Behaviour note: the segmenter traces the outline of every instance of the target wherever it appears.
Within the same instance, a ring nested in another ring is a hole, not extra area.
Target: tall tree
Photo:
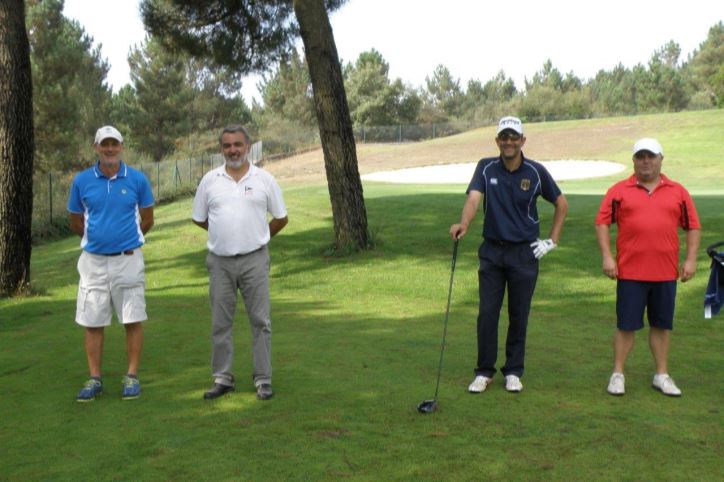
[[[591,92],[594,104],[593,108],[596,113],[600,114],[617,115],[634,114],[637,112],[636,97],[636,85],[633,72],[619,63],[610,71],[600,70],[593,79],[588,82]]]
[[[699,95],[703,97],[712,105],[724,108],[724,22],[720,21],[710,28],[707,38],[691,56],[686,68],[688,74]]]
[[[207,131],[213,129],[217,129],[231,118],[237,119],[241,123],[249,122],[251,118],[251,113],[242,96],[237,94],[241,88],[241,82],[239,76],[227,71],[219,71],[212,69],[202,60],[189,57],[186,63],[186,71],[187,81],[193,92],[193,101],[190,109],[193,113],[192,126],[193,131]]]
[[[639,106],[644,110],[652,112],[669,111],[678,111],[684,109],[688,102],[689,98],[684,85],[684,79],[679,64],[679,58],[681,50],[678,44],[670,40],[667,44],[656,50],[649,61],[647,74],[642,77],[642,84],[637,87],[640,93],[637,98]]]
[[[464,99],[460,85],[459,79],[455,79],[447,67],[443,65],[438,65],[431,76],[427,76],[425,80],[426,86],[423,109],[433,113],[432,118],[427,120],[434,122],[447,120],[451,117],[457,117],[461,112]]]
[[[328,15],[322,0],[294,0],[294,8],[305,50],[314,92],[315,108],[319,124],[327,178],[334,220],[336,249],[362,249],[368,245],[367,219],[357,161],[355,141],[346,96],[341,68]]]
[[[265,75],[258,86],[264,105],[264,111],[273,118],[282,118],[295,123],[303,127],[317,127],[311,84],[308,70],[302,57],[293,51],[288,59],[281,61],[272,75]]]
[[[29,44],[25,23],[25,6],[23,0],[3,0],[0,4],[0,296],[12,295],[25,289],[30,281],[31,238],[33,149],[32,86]]]
[[[36,134],[35,168],[39,171],[68,170],[83,164],[93,153],[88,140],[98,126],[107,122],[107,107],[111,97],[111,92],[105,81],[109,66],[101,57],[100,46],[93,48],[93,41],[78,23],[63,16],[63,0],[28,0],[27,26],[30,44],[34,91],[33,104],[35,125],[42,126]]]
[[[294,42],[301,34],[314,93],[314,102],[324,154],[326,172],[334,221],[335,243],[336,250],[358,250],[368,246],[367,220],[352,128],[337,51],[327,13],[339,7],[345,0],[269,0],[262,2],[247,0],[144,0],[141,8],[144,22],[152,33],[161,37],[168,44],[180,47],[195,56],[209,59],[217,65],[226,66],[238,73],[262,72],[287,57],[294,47]]]
[[[377,50],[373,49],[361,53],[354,64],[347,64],[344,69],[345,85],[352,118],[356,125],[388,125],[415,121],[419,108],[420,100],[415,91],[407,88],[399,78],[393,81],[389,79],[389,65]]]
[[[193,100],[193,92],[186,78],[186,66],[183,56],[175,55],[167,50],[151,36],[140,48],[133,48],[128,58],[131,80],[136,93],[136,110],[133,116],[132,128],[133,144],[137,149],[150,155],[154,161],[158,162],[166,155],[174,151],[176,138],[191,133],[191,116],[187,115],[186,110]]]

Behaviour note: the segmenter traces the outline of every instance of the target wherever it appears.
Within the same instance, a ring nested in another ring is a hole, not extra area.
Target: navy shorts
[[[617,280],[617,301],[616,308],[618,329],[625,331],[635,331],[643,328],[643,318],[644,310],[646,311],[649,324],[652,327],[671,330],[673,326],[673,319],[675,306],[676,288],[676,281],[651,282],[627,280]]]

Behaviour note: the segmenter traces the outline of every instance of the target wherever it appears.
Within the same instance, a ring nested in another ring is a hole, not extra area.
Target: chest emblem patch
[[[126,189],[122,189],[121,192],[123,195],[127,194],[127,190]]]
[[[530,189],[530,185],[531,183],[530,179],[522,179],[520,184],[520,188],[524,191],[528,191]]]
[[[498,183],[498,182],[497,178],[491,178],[490,183],[492,185],[497,185]]]
[[[253,195],[253,191],[252,187],[248,186],[245,186],[244,189],[244,195],[248,196]]]

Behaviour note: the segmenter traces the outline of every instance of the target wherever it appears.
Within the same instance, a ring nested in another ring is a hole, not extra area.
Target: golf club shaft
[[[454,242],[453,252],[451,266],[451,273],[450,277],[447,304],[444,323],[444,327],[441,347],[440,356],[437,379],[435,391],[434,400],[437,400],[440,379],[441,375],[446,337],[449,314],[450,308],[453,283],[456,261],[459,240],[457,238]]]

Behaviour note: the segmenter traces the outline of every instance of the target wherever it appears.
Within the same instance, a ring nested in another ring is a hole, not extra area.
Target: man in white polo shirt
[[[200,182],[193,202],[192,219],[195,224],[208,231],[208,253],[206,263],[209,274],[209,290],[212,314],[212,371],[215,385],[204,394],[204,399],[214,399],[234,390],[232,328],[237,299],[237,291],[241,291],[252,330],[253,378],[258,400],[267,400],[272,397],[271,336],[269,281],[270,260],[267,244],[289,221],[281,190],[272,175],[248,162],[248,156],[251,146],[250,135],[241,125],[230,125],[223,129],[219,141],[226,164],[207,173]],[[272,216],[271,221],[267,221],[267,212]]]
[[[138,374],[143,338],[142,321],[146,320],[144,256],[140,248],[144,243],[144,236],[154,224],[153,210],[154,200],[150,184],[143,173],[128,166],[121,159],[123,148],[123,136],[113,126],[102,126],[96,133],[94,145],[98,158],[94,165],[75,176],[71,187],[67,208],[70,214],[70,229],[81,237],[82,252],[77,266],[80,277],[77,300],[76,322],[85,328],[85,346],[90,377],[75,399],[79,402],[90,402],[102,393],[101,365],[105,327],[110,325],[114,309],[120,323],[125,326],[128,369],[122,381],[122,399],[127,400],[138,398],[141,390]]]

